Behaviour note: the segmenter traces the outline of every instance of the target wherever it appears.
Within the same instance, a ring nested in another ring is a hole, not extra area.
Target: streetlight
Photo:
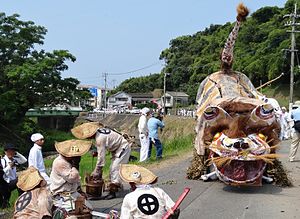
[[[167,76],[170,76],[170,73],[164,73],[164,97],[163,102],[164,116],[166,115],[166,80]]]

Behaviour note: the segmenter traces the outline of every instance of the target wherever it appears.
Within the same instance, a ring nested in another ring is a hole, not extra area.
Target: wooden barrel
[[[89,196],[94,197],[100,197],[102,196],[102,192],[104,184],[104,181],[102,180],[98,180],[96,181],[92,181],[86,182],[86,192]]]

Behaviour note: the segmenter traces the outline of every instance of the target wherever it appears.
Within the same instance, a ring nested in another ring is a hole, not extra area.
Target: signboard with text
[[[94,97],[98,97],[98,89],[95,87],[91,88],[89,88],[89,90],[92,96]]]

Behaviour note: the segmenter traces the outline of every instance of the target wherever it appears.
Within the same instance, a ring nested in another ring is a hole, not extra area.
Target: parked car
[[[139,114],[140,113],[140,109],[136,108],[138,107],[133,107],[129,112],[129,113],[134,114]]]

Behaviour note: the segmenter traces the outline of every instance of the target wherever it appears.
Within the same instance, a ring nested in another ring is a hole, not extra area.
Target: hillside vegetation
[[[190,95],[190,103],[194,102],[198,86],[203,79],[209,74],[219,70],[220,66],[219,56],[226,40],[234,24],[229,22],[223,25],[212,24],[204,30],[198,32],[192,35],[180,36],[170,41],[170,46],[161,52],[160,59],[165,61],[166,65],[161,73],[126,80],[117,87],[116,91],[122,90],[128,92],[148,92],[163,87],[163,73],[167,72],[172,74],[167,80],[167,86],[168,90],[184,91]],[[294,3],[297,2],[300,6],[300,0],[288,0],[283,8],[275,7],[263,7],[252,13],[245,23],[241,27],[234,51],[234,62],[233,69],[245,73],[251,80],[255,86],[259,86],[260,81],[264,83],[269,80],[274,78],[284,72],[285,74],[276,85],[273,85],[274,93],[282,90],[281,85],[289,83],[290,61],[290,53],[283,50],[290,48],[290,34],[286,32],[291,27],[285,27],[284,23],[288,21],[288,18],[282,18],[286,14],[291,14],[294,10]],[[295,70],[295,87],[299,86],[299,69],[297,60],[299,60],[297,53],[295,60],[296,65]],[[300,34],[296,34],[296,42],[300,42]]]

